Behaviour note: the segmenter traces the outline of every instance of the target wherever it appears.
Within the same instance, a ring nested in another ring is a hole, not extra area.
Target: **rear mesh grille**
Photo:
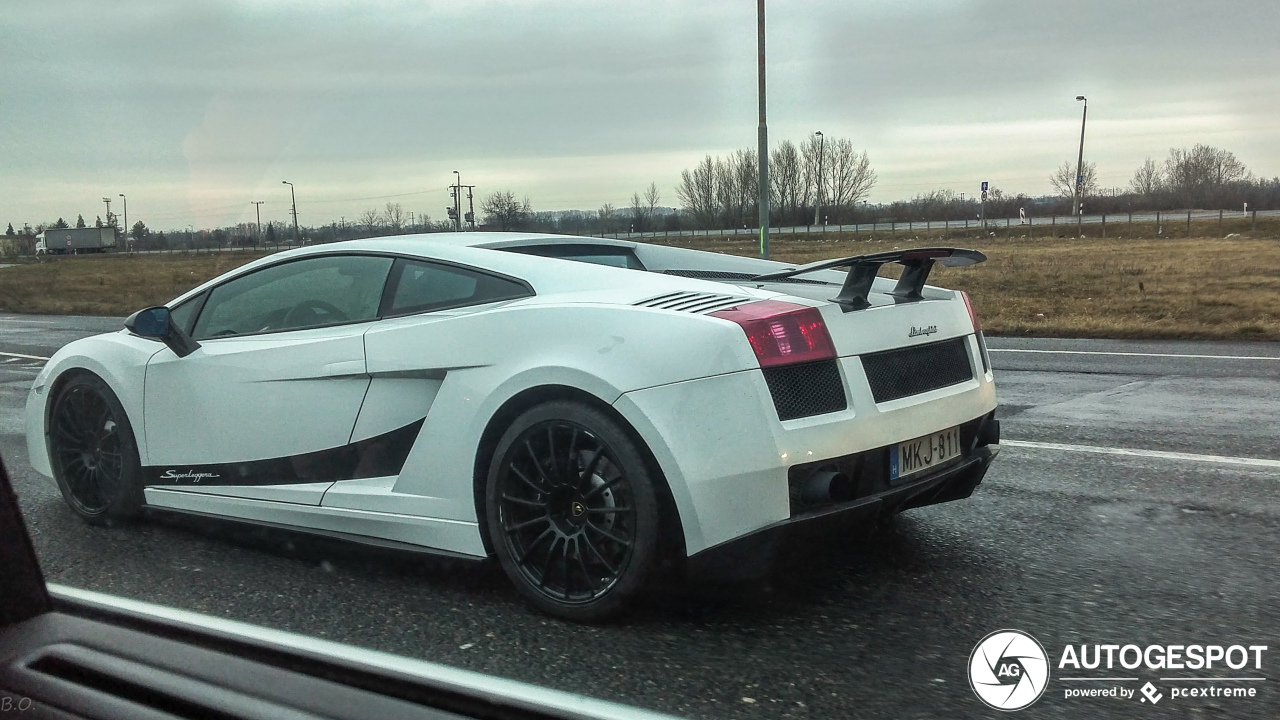
[[[687,292],[669,293],[635,303],[638,306],[702,314],[755,301],[751,298],[738,296],[709,293]]]
[[[953,385],[972,379],[973,375],[965,337],[898,349],[860,356],[875,402],[882,403]]]
[[[780,420],[787,420],[846,410],[847,402],[841,377],[835,359],[762,369]]]

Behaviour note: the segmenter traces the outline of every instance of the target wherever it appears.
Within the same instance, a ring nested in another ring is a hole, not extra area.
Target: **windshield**
[[[74,3],[6,3],[0,192],[0,449],[48,581],[459,667],[678,716],[705,718],[982,717],[1025,709],[1028,717],[1133,717],[1164,712],[1274,718],[1280,598],[1280,143],[1275,130],[1278,3],[1134,3],[562,2]]]

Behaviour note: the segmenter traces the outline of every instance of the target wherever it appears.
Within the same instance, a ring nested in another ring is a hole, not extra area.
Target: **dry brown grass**
[[[911,246],[944,244],[981,249],[990,260],[976,267],[934,270],[933,283],[970,292],[976,303],[985,329],[992,334],[1124,338],[1197,338],[1280,340],[1280,240],[1269,238],[1084,239],[1005,237],[943,239],[919,232],[875,239],[847,236],[774,237],[774,259],[798,263]],[[251,252],[190,255],[108,256],[62,259],[0,270],[0,311],[55,314],[125,315],[141,307],[162,303],[207,279],[260,256]],[[673,238],[672,245],[750,256],[758,251],[753,238]]]
[[[200,283],[261,256],[251,252],[222,252],[203,254],[104,255],[57,258],[0,269],[0,311],[21,313],[122,316],[144,307],[162,304]]]
[[[1074,337],[1237,339],[1280,340],[1280,240],[1241,238],[1112,239],[1010,238],[942,239],[899,236],[895,238],[810,240],[774,239],[771,246],[774,259],[799,263],[913,246],[945,244],[980,249],[990,257],[986,263],[968,268],[936,268],[930,282],[971,293],[986,331],[992,334]],[[693,242],[670,243],[751,257],[757,253],[756,240],[700,238]],[[887,266],[883,274],[892,275],[896,266]]]

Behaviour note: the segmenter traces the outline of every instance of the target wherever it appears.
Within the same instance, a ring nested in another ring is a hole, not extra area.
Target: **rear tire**
[[[97,525],[108,525],[133,518],[140,514],[143,503],[140,461],[134,434],[123,406],[105,381],[90,372],[77,372],[60,383],[50,409],[47,432],[52,470],[57,484],[69,506],[85,521]]]
[[[660,512],[653,478],[639,446],[619,424],[600,410],[575,401],[553,401],[534,407],[518,417],[501,437],[491,464],[486,483],[486,517],[491,544],[504,570],[524,598],[544,613],[578,622],[598,622],[616,617],[643,592],[659,561]]]

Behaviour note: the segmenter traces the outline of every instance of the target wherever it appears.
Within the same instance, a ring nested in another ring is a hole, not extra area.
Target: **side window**
[[[170,309],[170,314],[174,323],[185,332],[189,334],[192,332],[192,324],[198,311],[209,294],[206,292],[195,296]]]
[[[230,281],[213,289],[197,319],[192,335],[197,339],[203,339],[300,329],[376,319],[381,296],[393,259],[384,257],[351,255],[317,257],[273,265]]]
[[[388,284],[388,291],[383,315],[402,315],[506,300],[529,296],[531,292],[523,285],[511,280],[457,267],[401,259],[397,261]]]

